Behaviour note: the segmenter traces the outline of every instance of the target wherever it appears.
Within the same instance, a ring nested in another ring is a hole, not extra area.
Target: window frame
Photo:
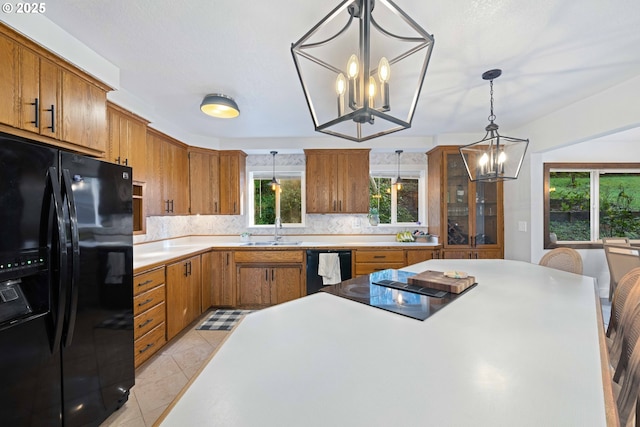
[[[392,183],[391,206],[391,211],[392,223],[379,223],[377,227],[391,227],[426,226],[427,211],[426,200],[426,174],[424,170],[414,169],[408,167],[414,165],[405,165],[400,174],[403,179],[418,179],[418,222],[397,222],[397,191],[393,183],[397,177],[397,170],[390,170],[391,165],[379,165],[379,167],[371,168],[369,172],[370,179],[381,178],[390,178]]]
[[[273,171],[264,169],[255,169],[248,172],[247,183],[248,181],[248,204],[247,227],[257,229],[272,229],[275,224],[255,224],[255,190],[254,179],[272,179]],[[306,213],[306,194],[305,171],[297,169],[280,169],[277,174],[278,181],[280,177],[295,176],[300,176],[301,210],[301,223],[282,223],[282,228],[296,228],[305,227]]]
[[[601,241],[579,242],[558,242],[552,243],[550,239],[550,173],[553,170],[566,171],[577,171],[593,173],[599,171],[631,171],[640,173],[640,163],[589,163],[575,162],[549,163],[545,162],[543,165],[543,249],[551,249],[559,247],[565,247],[577,249],[601,249],[603,246]],[[599,180],[596,184],[591,179],[591,185],[590,196],[593,196],[594,192],[599,196]],[[591,213],[593,213],[594,206],[593,197],[591,197]],[[592,220],[590,218],[590,224],[593,228]]]

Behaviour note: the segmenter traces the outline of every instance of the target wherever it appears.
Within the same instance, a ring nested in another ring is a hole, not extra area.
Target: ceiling
[[[339,2],[272,0],[266,1],[190,0],[58,0],[47,6],[46,17],[119,68],[121,89],[140,99],[153,110],[153,116],[167,120],[188,134],[206,138],[278,138],[317,137],[291,57],[290,46],[335,7]],[[397,0],[396,4],[435,37],[435,45],[411,129],[401,132],[401,136],[418,137],[455,133],[477,133],[481,138],[489,111],[489,86],[481,77],[484,71],[500,67],[504,73],[494,83],[496,121],[505,133],[526,123],[638,75],[640,68],[640,3],[636,0],[585,0],[581,1],[543,0]],[[204,94],[222,92],[236,99],[242,112],[238,118],[229,120],[211,118],[198,111]]]

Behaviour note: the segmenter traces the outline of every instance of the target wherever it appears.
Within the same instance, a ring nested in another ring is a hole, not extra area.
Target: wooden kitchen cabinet
[[[430,248],[426,248],[422,247],[424,248],[405,249],[406,257],[406,265],[411,265],[432,259],[439,259],[439,249]]]
[[[238,307],[257,308],[277,304],[299,298],[305,294],[303,276],[304,270],[303,261],[305,252],[297,250],[280,250],[270,251],[236,251],[235,256],[237,299]]]
[[[165,282],[165,266],[134,275],[134,332],[135,364],[136,368],[158,351],[166,343]]]
[[[112,103],[107,103],[108,127],[108,139],[106,160],[113,163],[129,166],[133,168],[133,181],[145,182],[147,149],[146,138],[148,121]]]
[[[388,269],[398,269],[407,265],[404,249],[355,249],[353,253],[355,268],[355,276],[365,275],[377,271]]]
[[[239,151],[230,150],[219,152],[219,204],[220,206],[218,214],[224,214],[241,215],[243,212],[243,204],[245,183],[246,167],[246,153]]]
[[[188,151],[189,159],[189,178],[190,200],[190,214],[218,214],[220,209],[220,189],[219,166],[219,155],[217,151],[204,149],[195,147],[189,147]]]
[[[369,205],[369,149],[322,150],[311,149],[305,150],[306,160],[306,207],[308,213],[368,213]]]
[[[188,189],[189,169],[187,146],[172,138],[151,128],[147,128],[147,184],[145,190],[146,207],[148,216],[161,215],[187,215],[189,208],[189,193]]]
[[[503,182],[470,182],[458,146],[438,146],[428,152],[428,215],[429,233],[439,235],[443,248],[441,258],[503,258],[503,231],[504,225],[503,214]]]
[[[203,287],[208,287],[208,290],[203,291],[203,295],[208,292],[211,299],[210,306],[219,307],[232,307],[236,306],[235,268],[234,263],[234,253],[231,251],[219,251],[215,250],[203,255],[203,264],[208,257],[210,268],[210,276],[203,276]]]
[[[107,132],[106,94],[111,88],[4,25],[0,23],[0,130],[14,134],[102,158],[106,150]]]
[[[201,256],[197,255],[166,266],[166,283],[167,339],[173,338],[201,314]]]

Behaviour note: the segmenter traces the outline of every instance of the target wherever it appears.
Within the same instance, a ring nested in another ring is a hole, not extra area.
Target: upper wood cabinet
[[[305,150],[306,160],[306,209],[308,213],[368,213],[369,207],[369,149],[325,150]]]
[[[147,128],[148,121],[112,103],[107,103],[108,123],[108,140],[106,160],[113,163],[125,165],[133,168],[133,180],[143,182],[146,180],[146,168],[147,146],[146,142]]]
[[[0,130],[36,140],[98,157],[104,156],[106,150],[107,136],[106,92],[112,89],[4,25],[0,24]]]
[[[438,146],[428,152],[428,215],[429,233],[439,235],[443,245],[442,258],[503,258],[503,182],[470,182],[458,146]]]
[[[229,150],[231,151],[219,151],[219,181],[220,185],[219,190],[219,201],[220,209],[218,213],[223,214],[228,214],[239,215],[243,213],[243,205],[245,181],[246,169],[246,154],[241,151]]]
[[[220,209],[220,202],[219,155],[217,151],[204,149],[195,147],[189,147],[189,168],[190,210],[190,214],[218,214]]]
[[[187,215],[189,208],[189,188],[188,184],[189,174],[189,167],[188,154],[186,145],[154,129],[147,128],[147,166],[146,176],[147,184],[145,188],[146,209],[148,216],[161,215]]]

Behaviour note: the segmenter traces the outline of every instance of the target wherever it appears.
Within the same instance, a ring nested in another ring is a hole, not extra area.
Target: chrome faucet
[[[278,235],[278,229],[283,227],[282,226],[281,220],[278,216],[277,218],[276,216],[274,226],[275,224],[274,231],[274,241],[277,241],[281,239],[282,237]]]

